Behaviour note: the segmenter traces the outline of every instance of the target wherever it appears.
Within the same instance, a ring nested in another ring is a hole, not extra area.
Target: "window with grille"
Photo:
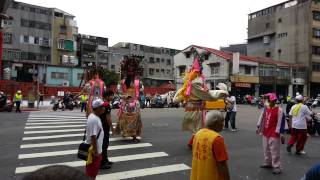
[[[12,34],[10,33],[4,33],[3,36],[3,43],[8,44],[12,44]]]

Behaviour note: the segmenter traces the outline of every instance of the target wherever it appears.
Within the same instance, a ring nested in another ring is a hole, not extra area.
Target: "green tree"
[[[102,79],[103,79],[106,85],[106,86],[115,85],[117,84],[120,79],[119,80],[119,75],[116,73],[112,71],[105,69],[103,71],[103,75]]]

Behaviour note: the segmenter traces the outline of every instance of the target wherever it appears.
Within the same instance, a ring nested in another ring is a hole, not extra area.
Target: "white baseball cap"
[[[304,97],[302,95],[298,95],[298,97],[297,95],[295,99],[297,100],[301,100],[299,101],[304,100]]]
[[[93,100],[92,104],[92,108],[95,109],[102,106],[104,102],[99,98],[100,99],[97,99]]]

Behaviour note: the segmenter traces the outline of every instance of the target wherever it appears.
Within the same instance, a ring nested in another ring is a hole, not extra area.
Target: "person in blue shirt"
[[[319,180],[320,178],[320,163],[314,166],[308,171],[307,172],[301,180]]]

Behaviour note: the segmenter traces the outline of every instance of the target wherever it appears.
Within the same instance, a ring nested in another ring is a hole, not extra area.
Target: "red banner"
[[[251,84],[249,83],[235,83],[235,87],[249,88],[251,88]]]
[[[3,33],[4,32],[0,31],[0,79],[3,79],[3,58],[2,60],[3,52]]]

